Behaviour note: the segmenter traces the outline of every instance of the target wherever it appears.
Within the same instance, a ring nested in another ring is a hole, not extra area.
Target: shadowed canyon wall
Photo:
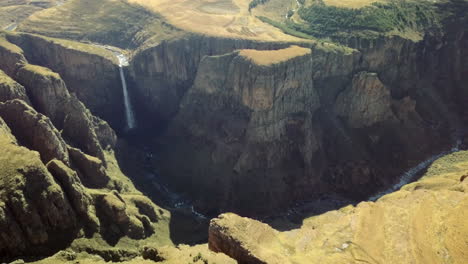
[[[354,199],[365,199],[374,192],[394,182],[403,171],[432,155],[451,148],[461,130],[462,105],[466,103],[467,33],[463,21],[449,21],[443,34],[439,32],[429,33],[420,42],[393,36],[371,39],[342,40],[355,49],[342,48],[325,43],[298,45],[312,49],[310,54],[261,65],[234,50],[252,48],[266,50],[287,48],[289,44],[274,44],[202,37],[195,37],[165,42],[136,54],[132,62],[130,71],[135,81],[134,87],[135,100],[140,102],[139,117],[145,112],[156,122],[161,120],[168,121],[168,129],[160,139],[159,153],[161,174],[179,191],[188,192],[202,211],[214,214],[220,211],[231,210],[247,214],[268,213],[275,209],[288,207],[293,201],[315,198],[328,193],[336,193]]]

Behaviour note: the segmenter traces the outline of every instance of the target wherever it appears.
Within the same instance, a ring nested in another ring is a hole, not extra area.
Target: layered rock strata
[[[392,182],[405,167],[413,165],[415,160],[423,159],[426,155],[449,147],[451,140],[448,135],[445,140],[424,144],[431,138],[449,134],[453,125],[441,117],[438,111],[431,110],[425,100],[427,95],[398,97],[393,94],[393,84],[385,84],[380,77],[388,71],[380,68],[381,73],[360,70],[363,66],[361,53],[356,51],[334,51],[318,46],[312,49],[296,47],[309,52],[294,54],[294,47],[271,51],[259,51],[243,50],[219,56],[206,56],[201,61],[194,84],[187,92],[182,100],[178,114],[170,123],[163,139],[161,168],[177,187],[192,194],[203,205],[205,212],[215,212],[216,208],[223,210],[235,210],[244,213],[261,213],[288,206],[291,201],[317,197],[330,192],[343,194],[352,198],[361,199],[371,194],[370,190],[378,189]],[[431,97],[447,115],[451,110],[431,88],[426,88]],[[445,125],[441,130],[429,128],[423,118],[435,119]],[[178,153],[190,153],[182,165],[178,160]],[[199,188],[190,188],[195,183]],[[391,152],[381,151],[391,148]]]

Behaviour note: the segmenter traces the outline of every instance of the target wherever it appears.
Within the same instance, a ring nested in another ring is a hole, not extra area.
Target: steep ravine
[[[311,55],[268,65],[259,65],[231,52],[237,49],[253,48],[267,50],[285,48],[291,44],[274,44],[203,37],[194,37],[165,42],[136,54],[130,64],[130,73],[135,82],[131,89],[138,104],[137,117],[159,124],[161,120],[169,123],[167,131],[156,140],[160,143],[156,148],[160,160],[157,166],[174,189],[191,195],[198,210],[213,215],[222,211],[234,211],[249,215],[268,214],[275,210],[288,207],[295,201],[320,197],[325,194],[334,193],[356,200],[362,200],[395,183],[403,172],[432,156],[450,149],[453,142],[451,135],[461,124],[461,108],[466,88],[466,56],[455,66],[428,66],[433,65],[449,65],[456,56],[466,53],[467,30],[459,26],[457,30],[450,30],[444,35],[428,35],[424,40],[416,42],[395,36],[359,42],[355,45],[360,51],[334,47],[330,44],[298,44],[311,49]]]
[[[169,41],[138,51],[132,56],[125,74],[128,84],[129,97],[135,108],[136,119],[142,126],[136,133],[145,135],[145,140],[157,143],[152,150],[158,153],[159,158],[154,165],[172,189],[189,195],[194,202],[196,209],[212,215],[227,210],[252,214],[270,214],[274,208],[285,209],[295,201],[319,198],[324,194],[332,193],[359,200],[391,185],[403,171],[434,155],[450,148],[452,131],[460,124],[459,106],[463,93],[465,59],[460,60],[455,68],[428,68],[434,64],[444,65],[459,54],[465,58],[466,33],[460,28],[443,36],[428,37],[422,41],[415,42],[397,37],[392,37],[353,43],[360,51],[322,43],[296,43],[311,50],[311,54],[268,65],[260,65],[235,54],[237,49],[281,50],[292,44],[260,42],[191,35]],[[58,70],[69,88],[95,114],[106,119],[117,131],[126,128],[125,106],[119,68],[114,55],[93,55],[68,48],[66,43],[60,43],[31,35],[8,35],[10,41],[22,47],[27,60]],[[60,67],[60,62],[71,62],[71,67]],[[183,162],[180,161],[180,153],[185,153]],[[40,53],[30,52],[39,48]]]
[[[191,35],[161,43],[133,52],[127,68],[108,50],[74,42],[18,33],[2,33],[0,41],[0,145],[6,154],[0,157],[0,213],[0,230],[8,230],[0,236],[0,260],[12,260],[20,256],[45,257],[65,248],[100,255],[104,261],[124,261],[138,258],[144,254],[158,261],[160,252],[179,252],[172,244],[206,242],[207,218],[229,211],[260,218],[280,214],[301,201],[321,202],[331,197],[354,203],[380,192],[393,191],[419,176],[418,171],[444,153],[456,151],[467,119],[468,33],[465,20],[448,23],[444,34],[429,34],[419,43],[395,36],[369,40],[354,40],[350,48],[324,42],[284,43],[260,42]],[[435,217],[424,227],[446,231],[438,222],[439,198],[449,225],[460,224],[464,216],[451,218],[454,211],[466,205],[465,153],[449,155],[461,163],[460,175],[438,174],[435,186],[432,179],[414,183],[376,203],[367,203],[326,214],[305,225],[304,239],[315,230],[316,224],[331,223],[320,238],[334,240],[325,249],[360,257],[360,246],[348,243],[353,235],[386,263],[367,235],[376,230],[382,242],[391,229],[378,229],[382,218],[372,219],[395,209],[407,218],[394,237],[398,242],[429,213]],[[231,222],[250,225],[250,220],[228,215],[216,220],[210,236],[224,236],[209,242],[213,250],[229,253],[233,246],[225,241],[257,239],[262,233],[248,230],[239,239],[229,232]],[[259,225],[270,245],[295,253],[294,248],[281,244],[281,235],[265,225]],[[458,248],[459,233],[446,233],[451,256],[462,259],[465,253]],[[343,237],[333,235],[348,227],[348,219],[357,219],[361,222],[356,232],[345,232]],[[385,214],[389,223],[399,223],[399,215]],[[414,216],[401,207],[407,202],[416,209]],[[234,244],[234,257],[249,250]],[[411,241],[415,253],[427,244]],[[266,258],[282,262],[282,256],[266,254]],[[317,250],[298,250],[297,258]],[[153,203],[159,199],[163,202],[170,212]],[[397,257],[413,260],[412,256],[392,254]],[[186,248],[191,261],[194,250]],[[132,112],[137,125],[132,125]],[[455,209],[449,206],[459,201]]]

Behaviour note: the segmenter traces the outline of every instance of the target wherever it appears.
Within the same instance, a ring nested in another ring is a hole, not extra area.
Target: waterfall
[[[117,57],[119,61],[119,69],[122,86],[123,90],[124,102],[126,119],[127,123],[127,127],[128,129],[132,129],[136,127],[134,115],[131,103],[129,96],[123,67],[128,65],[128,61],[126,57],[122,54],[118,52]]]

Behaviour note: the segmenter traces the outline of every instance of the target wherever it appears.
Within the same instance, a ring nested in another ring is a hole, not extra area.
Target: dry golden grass
[[[283,62],[291,59],[297,57],[306,55],[312,53],[311,49],[301,47],[294,45],[287,48],[278,50],[260,50],[248,49],[240,50],[239,55],[243,56],[258,65],[266,66]]]
[[[0,28],[4,28],[14,23],[16,23],[20,22],[35,12],[42,10],[43,9],[35,6],[21,5],[16,5],[12,6],[0,7]]]
[[[278,232],[256,221],[227,214],[216,220],[226,232],[254,255],[267,263],[295,264],[302,263],[322,263],[326,264],[357,263],[423,263],[427,264],[448,263],[468,263],[468,225],[466,219],[468,215],[468,151],[462,151],[445,156],[433,163],[424,177],[417,182],[404,186],[401,190],[385,196],[375,202],[365,202],[305,219],[301,228],[283,232]]]
[[[200,245],[190,246],[184,245],[180,245],[176,247],[172,246],[156,246],[159,255],[163,260],[158,261],[157,263],[164,264],[204,264],[208,263],[215,264],[215,263],[222,264],[234,264],[238,262],[221,253],[215,253],[209,250],[207,244],[202,244]],[[75,253],[71,250],[58,252],[56,255],[50,257],[33,263],[38,264],[46,264],[67,263],[74,264],[78,263],[83,264],[98,264],[111,263],[104,261],[101,257],[83,252],[79,253]],[[138,257],[121,262],[119,263],[134,264],[149,264],[156,263],[155,261],[138,256]],[[152,247],[154,245],[151,244],[148,246]],[[70,256],[75,256],[71,258]]]
[[[56,79],[60,79],[60,75],[52,71],[48,68],[36,65],[28,64],[26,64],[23,68],[28,71],[37,73],[38,74],[48,77],[50,76],[52,78]]]
[[[43,10],[35,13],[19,25],[17,31],[32,33],[53,37],[84,41],[89,41],[116,46],[126,49],[136,47],[151,40],[155,42],[177,36],[181,32],[166,24],[159,15],[148,11],[148,10],[137,5],[133,5],[124,0],[68,0],[64,4]]]
[[[259,20],[248,11],[248,6],[251,0],[127,0],[131,3],[138,4],[148,9],[159,13],[173,25],[184,30],[208,35],[212,35],[232,38],[251,39],[267,41],[296,41],[300,39],[286,34],[278,29]]]
[[[361,8],[365,6],[369,5],[375,2],[383,2],[386,0],[324,0],[324,2],[326,5],[339,7],[354,8]]]
[[[262,16],[267,17],[276,21],[283,21],[289,9],[290,10],[298,10],[298,3],[294,0],[270,0],[263,4],[258,5],[251,10],[252,14],[256,16]]]
[[[0,34],[0,48],[10,51],[10,52],[20,54],[20,55],[23,54],[23,50],[17,46],[11,43],[5,38],[5,34]]]

